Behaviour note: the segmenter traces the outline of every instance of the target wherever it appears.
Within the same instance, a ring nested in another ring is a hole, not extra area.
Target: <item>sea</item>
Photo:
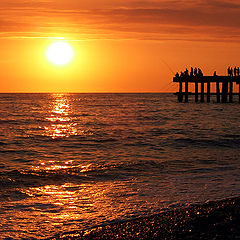
[[[223,104],[211,99],[211,103],[195,103],[193,99],[188,103],[178,103],[176,97],[171,93],[97,94],[0,94],[0,239],[46,239],[59,234],[150,215],[176,208],[183,208],[193,204],[200,204],[210,201],[240,196],[240,106],[239,102]]]

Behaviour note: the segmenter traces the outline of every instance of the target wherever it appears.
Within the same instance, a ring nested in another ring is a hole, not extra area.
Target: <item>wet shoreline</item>
[[[209,202],[202,205],[195,205],[182,209],[175,209],[170,211],[164,212],[148,217],[139,218],[134,220],[127,221],[90,229],[81,231],[78,231],[62,234],[51,239],[240,239],[240,229],[239,225],[240,219],[240,197],[234,198]]]

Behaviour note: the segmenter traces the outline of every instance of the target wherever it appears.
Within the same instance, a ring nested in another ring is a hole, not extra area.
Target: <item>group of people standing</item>
[[[192,66],[190,72],[189,71],[186,67],[186,70],[185,71],[180,73],[179,75],[178,71],[175,76],[175,77],[179,78],[180,77],[202,77],[203,75],[203,73],[201,69],[200,68],[196,68],[195,66],[194,70]]]
[[[203,75],[203,73],[201,69],[200,68],[196,68],[195,66],[194,70],[192,66],[190,72],[186,67],[186,70],[185,71],[180,73],[179,75],[178,71],[175,75],[176,78],[189,77],[202,77]],[[235,66],[234,68],[230,67],[229,66],[227,70],[228,72],[228,76],[232,77],[235,76],[240,76],[240,68]],[[217,76],[216,71],[214,72],[214,76]]]
[[[234,68],[230,67],[228,67],[228,76],[232,77],[235,76],[240,76],[240,71],[239,67],[237,67],[235,66]]]

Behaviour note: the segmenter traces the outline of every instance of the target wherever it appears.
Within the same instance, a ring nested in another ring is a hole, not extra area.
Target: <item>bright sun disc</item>
[[[73,56],[73,51],[69,44],[65,42],[58,42],[51,44],[47,51],[47,56],[50,62],[55,63],[53,64],[63,65],[71,61],[71,60]]]

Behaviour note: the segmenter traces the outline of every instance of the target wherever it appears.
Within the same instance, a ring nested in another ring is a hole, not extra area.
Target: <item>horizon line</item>
[[[162,93],[176,93],[174,92],[153,92],[149,91],[143,92],[52,92],[48,91],[50,92],[0,92],[0,94],[150,94],[157,93],[155,94]]]

